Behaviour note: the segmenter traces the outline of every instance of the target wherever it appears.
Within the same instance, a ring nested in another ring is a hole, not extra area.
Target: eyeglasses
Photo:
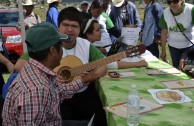
[[[72,30],[76,30],[81,26],[75,25],[71,25],[63,23],[62,25],[67,29],[67,28],[71,27]]]
[[[173,3],[174,4],[176,4],[180,1],[178,0],[173,0],[171,1],[167,0],[167,4],[169,5]]]

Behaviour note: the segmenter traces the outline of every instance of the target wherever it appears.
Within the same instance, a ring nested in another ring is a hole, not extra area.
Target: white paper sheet
[[[122,27],[121,36],[123,37],[122,42],[127,44],[128,45],[137,45],[138,40],[139,36],[139,33],[141,29],[139,27],[135,28],[127,27]]]
[[[145,61],[148,61],[146,62],[151,61],[159,61],[159,59],[153,55],[150,51],[146,50],[145,53],[144,53],[141,55],[139,56],[145,59]]]

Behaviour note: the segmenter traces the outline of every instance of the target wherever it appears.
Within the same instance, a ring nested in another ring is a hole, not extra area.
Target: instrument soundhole
[[[70,79],[71,75],[70,71],[68,70],[61,70],[60,75],[64,80],[66,80]]]

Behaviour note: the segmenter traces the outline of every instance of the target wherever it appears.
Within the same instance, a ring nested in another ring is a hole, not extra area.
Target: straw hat
[[[47,0],[48,5],[49,4],[55,2],[59,2],[59,0]]]
[[[114,5],[114,6],[118,7],[122,6],[125,1],[126,0],[112,0],[112,2]]]
[[[27,6],[34,5],[32,0],[26,0],[24,4],[23,2],[22,5]]]

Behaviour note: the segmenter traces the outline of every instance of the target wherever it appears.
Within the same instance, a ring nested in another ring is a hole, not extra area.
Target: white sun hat
[[[25,3],[22,3],[22,5],[27,6],[34,5],[33,1],[31,0],[25,0]]]
[[[125,1],[126,0],[112,0],[112,2],[114,5],[114,6],[118,7],[122,6]]]
[[[48,5],[49,4],[55,2],[59,2],[59,0],[47,0]]]

